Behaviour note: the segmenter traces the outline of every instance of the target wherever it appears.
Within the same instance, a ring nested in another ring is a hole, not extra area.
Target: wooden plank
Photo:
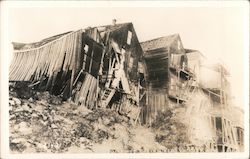
[[[88,89],[89,81],[88,74],[86,74],[84,81],[81,88],[80,97],[79,101],[83,104],[81,105],[85,104],[86,97]]]
[[[93,82],[91,77],[89,76],[90,83],[88,88],[87,91],[88,89],[87,93],[86,98],[85,106],[89,108],[89,101],[91,94],[91,89],[93,85],[92,86],[92,82]]]
[[[18,63],[16,63],[16,68],[14,74],[15,80],[18,79],[19,74],[19,70],[21,67],[23,62],[22,58],[23,60],[23,57],[24,53],[20,53]]]
[[[87,72],[86,76],[87,74],[87,82],[85,83],[85,87],[82,89],[86,89],[84,91],[83,98],[83,102],[85,105],[86,107],[86,102],[88,93],[91,83],[91,79],[89,74]]]
[[[136,124],[141,113],[141,108],[139,108],[137,117],[135,119],[134,124]]]
[[[91,76],[90,75],[91,84],[90,82],[89,93],[87,99],[87,106],[91,108],[93,108],[91,106],[93,105],[91,104],[94,91],[95,82],[95,78]]]
[[[91,109],[92,109],[96,106],[94,105],[96,100],[95,97],[96,92],[97,80],[96,78],[92,77],[93,81],[92,94],[91,92],[90,103]]]
[[[27,79],[30,78],[31,78],[31,76],[35,74],[38,64],[37,60],[38,62],[38,50],[35,50],[34,53],[33,65],[32,63],[31,67],[30,71],[31,70],[29,75],[28,75]],[[36,80],[31,81],[33,82]]]
[[[98,80],[97,79],[93,77],[94,81],[93,88],[92,92],[93,91],[91,99],[92,108],[95,107],[95,104],[97,100],[96,99],[96,94],[97,90]]]
[[[77,56],[76,65],[77,71],[78,73],[81,68],[80,69],[81,62],[80,64],[81,60],[81,56],[82,42],[82,31],[81,29],[78,33],[77,46]]]
[[[88,87],[87,90],[88,90],[86,96],[86,106],[89,107],[90,97],[91,99],[92,90],[91,92],[93,85],[93,80],[91,75],[89,75],[90,84],[86,87]]]
[[[15,80],[16,78],[16,72],[19,66],[20,65],[17,65],[21,63],[19,62],[21,58],[20,55],[21,57],[21,53],[15,53],[13,58],[15,58],[15,62],[12,62],[12,68],[10,73],[8,74],[10,74],[10,78],[11,80]]]
[[[64,64],[63,69],[64,71],[68,71],[70,58],[71,56],[71,48],[72,38],[72,34],[68,36],[67,35],[66,42],[66,55]]]
[[[76,47],[75,49],[76,45],[76,37],[77,39],[76,34],[74,38],[73,52],[71,64],[72,71],[70,85],[70,96],[72,96],[73,84],[75,77],[76,70],[75,65],[75,61],[77,60]]]
[[[23,79],[20,77],[22,77],[22,73],[23,67],[24,67],[26,62],[27,62],[27,57],[26,59],[27,54],[26,56],[27,52],[26,52],[22,54],[22,58],[20,62],[21,62],[21,68],[20,66],[17,73],[18,75],[18,80],[19,78],[22,82]]]
[[[28,52],[24,55],[26,56],[25,62],[21,70],[19,71],[21,71],[20,74],[20,79],[23,80],[24,80],[24,77],[26,73],[28,66],[29,68],[30,60],[30,52]]]

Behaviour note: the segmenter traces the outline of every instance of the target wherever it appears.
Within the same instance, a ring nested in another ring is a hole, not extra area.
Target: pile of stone
[[[57,152],[65,152],[72,146],[82,147],[91,151],[93,143],[101,143],[105,140],[111,138],[115,139],[115,135],[112,132],[114,124],[119,123],[130,124],[127,118],[122,116],[111,110],[103,110],[103,109],[92,111],[83,106],[78,106],[71,102],[62,101],[60,97],[51,95],[47,92],[36,92],[36,100],[31,97],[29,99],[21,98],[17,98],[16,96],[10,95],[9,102],[9,107],[10,141],[10,150],[14,153],[48,152],[54,153]]]

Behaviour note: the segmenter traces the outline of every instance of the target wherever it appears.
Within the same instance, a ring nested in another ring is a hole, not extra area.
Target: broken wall
[[[137,82],[138,80],[138,65],[139,61],[142,61],[142,54],[143,56],[142,50],[135,31],[131,22],[115,30],[110,33],[110,39],[114,40],[118,45],[120,49],[124,48],[126,52],[125,54],[125,58],[124,67],[125,73],[132,82]]]
[[[39,84],[39,87],[53,92],[57,92],[57,94],[61,91],[62,87],[67,81],[71,79],[71,84],[76,72],[79,71],[79,61],[77,61],[78,57],[80,53],[82,30],[77,30],[79,31],[72,32],[65,34],[54,40],[48,42],[36,48],[32,48],[27,50],[15,50],[13,55],[13,59],[10,66],[9,77],[9,81],[30,81]]]

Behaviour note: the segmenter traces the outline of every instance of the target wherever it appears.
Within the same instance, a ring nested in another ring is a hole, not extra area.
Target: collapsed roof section
[[[90,38],[82,29],[77,31],[71,32],[52,37],[37,43],[29,44],[24,46],[23,48],[27,48],[28,45],[30,49],[25,49],[15,50],[13,56],[14,56],[10,67],[9,78],[10,81],[30,81],[35,88],[42,90],[47,90],[54,94],[58,95],[60,94],[66,99],[72,96],[73,90],[77,85],[77,81],[86,77],[82,73],[87,73],[91,75],[95,80],[98,75],[98,72],[100,68],[101,63],[101,59],[103,52],[103,48],[102,44],[98,43]],[[95,88],[90,88],[89,92],[94,92]]]
[[[57,36],[50,38],[47,40],[43,40],[40,42],[35,43],[27,44],[20,48],[14,44],[14,48],[19,48],[15,50],[14,49],[13,60],[10,67],[10,73],[9,75],[10,81],[21,81],[40,80],[44,76],[49,76],[47,77],[53,76],[54,73],[58,72],[62,69],[63,71],[70,70],[74,68],[73,64],[75,59],[73,58],[77,51],[78,51],[77,47],[80,47],[80,43],[77,42],[81,39],[82,30],[78,30],[70,33]]]

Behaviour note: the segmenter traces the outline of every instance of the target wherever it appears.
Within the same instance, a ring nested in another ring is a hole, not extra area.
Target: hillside
[[[18,83],[14,84],[10,84],[9,110],[10,138],[9,137],[11,153],[35,153],[39,152],[48,153],[71,153],[100,152],[104,153],[111,152],[124,153],[147,152],[186,152],[203,151],[202,148],[194,148],[194,146],[189,144],[186,125],[179,120],[183,119],[178,116],[183,109],[170,109],[164,112],[159,112],[157,118],[150,128],[139,124],[134,124],[128,117],[120,115],[113,110],[101,108],[90,110],[83,106],[79,106],[70,101],[63,101],[60,96],[51,95],[47,92],[40,92],[28,87],[26,83]]]

